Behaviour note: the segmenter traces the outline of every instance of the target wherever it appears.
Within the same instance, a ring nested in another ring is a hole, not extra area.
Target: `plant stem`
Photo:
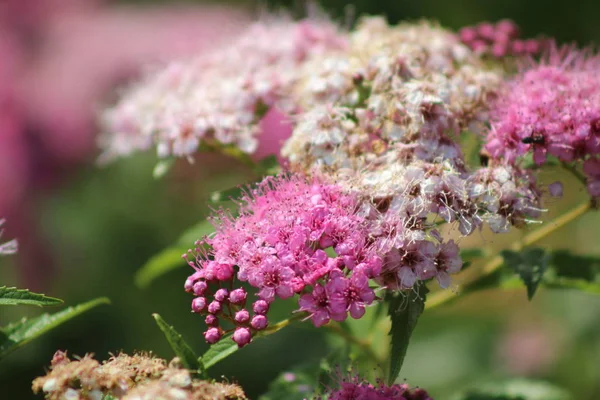
[[[381,360],[375,353],[372,348],[369,341],[361,340],[345,330],[337,323],[330,323],[324,326],[324,327],[328,329],[342,338],[349,343],[353,344],[361,348],[372,361],[379,365],[384,365],[385,361]]]
[[[297,313],[297,314],[289,318],[279,322],[273,325],[268,326],[267,328],[260,332],[259,336],[266,336],[274,333],[286,327],[292,323],[296,321],[306,317],[306,313]]]
[[[575,208],[561,215],[555,219],[528,233],[521,240],[517,241],[511,246],[513,250],[518,251],[537,242],[590,210],[592,205],[590,201],[586,201]],[[493,273],[503,265],[503,258],[499,252],[489,260],[482,268],[474,270],[474,273],[467,277],[463,287],[467,288],[475,283],[480,279]],[[451,300],[455,297],[455,293],[449,290],[444,290],[435,293],[430,296],[425,305],[426,309],[434,308]]]
[[[570,172],[575,178],[584,185],[588,184],[587,183],[587,179],[574,165],[570,165],[564,162],[561,163],[562,167],[566,170]]]

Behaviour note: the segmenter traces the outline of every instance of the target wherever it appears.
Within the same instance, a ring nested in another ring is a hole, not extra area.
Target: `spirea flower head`
[[[532,153],[536,164],[541,165],[551,155],[566,163],[585,161],[588,166],[584,171],[589,179],[589,190],[592,195],[597,196],[598,191],[594,189],[599,176],[590,166],[597,162],[600,151],[600,58],[587,52],[564,47],[560,49],[555,48],[539,63],[533,64],[525,69],[514,79],[506,84],[492,109],[491,119],[492,125],[487,138],[486,150],[495,158],[500,158],[509,162],[517,161],[528,152]]]
[[[494,24],[487,22],[482,22],[474,26],[468,26],[461,29],[459,35],[461,41],[476,53],[484,55],[489,55],[495,58],[502,58],[508,56],[534,56],[540,54],[547,46],[547,40],[541,39],[530,39],[524,40],[519,38],[519,28],[512,20],[501,20]]]
[[[270,108],[291,112],[295,105],[287,99],[290,87],[296,79],[298,67],[313,54],[320,53],[328,49],[343,47],[346,41],[337,31],[334,25],[326,21],[308,20],[297,23],[283,19],[269,21],[255,23],[234,42],[215,51],[187,61],[176,61],[162,69],[149,73],[147,77],[127,90],[124,95],[116,105],[104,112],[102,118],[105,134],[101,140],[104,151],[103,159],[107,160],[122,155],[156,146],[159,156],[192,156],[203,143],[207,147],[232,145],[249,154],[257,150],[260,121]]]
[[[180,367],[176,358],[168,364],[165,360],[143,353],[131,355],[120,354],[100,363],[91,354],[71,361],[66,352],[58,351],[54,355],[48,374],[35,379],[32,386],[34,393],[43,392],[46,399],[52,400],[75,399],[99,399],[108,397],[126,400],[147,400],[160,399],[171,400],[246,399],[242,389],[236,385],[197,380],[192,377],[189,371]]]
[[[393,218],[380,213],[359,194],[332,183],[326,183],[320,178],[309,178],[299,175],[268,177],[241,200],[239,217],[234,218],[222,212],[216,222],[216,234],[197,242],[195,250],[184,256],[196,271],[186,280],[185,289],[196,296],[192,303],[192,311],[204,315],[208,328],[204,335],[208,343],[214,343],[231,331],[234,342],[241,346],[248,344],[255,333],[268,328],[268,306],[276,299],[286,299],[298,294],[299,311],[306,312],[316,327],[332,321],[344,321],[348,316],[357,319],[364,315],[366,307],[377,299],[370,281],[386,289],[411,289],[419,281],[435,278],[445,288],[449,282],[449,274],[458,272],[462,265],[456,244],[452,241],[444,243],[429,228],[424,220]],[[239,285],[245,281],[256,290],[256,300]],[[205,255],[203,244],[208,244],[211,250]]]
[[[0,255],[6,255],[13,254],[17,252],[18,248],[17,240],[13,239],[5,243],[0,243]],[[4,219],[0,218],[0,239],[1,237],[3,232],[2,227],[4,225],[5,221]]]
[[[365,380],[358,375],[355,374],[345,378],[341,378],[337,387],[330,389],[324,400],[353,400],[357,399],[380,400],[433,400],[426,391],[420,388],[411,388],[406,384],[398,384],[386,385],[383,381],[379,381],[374,385]]]

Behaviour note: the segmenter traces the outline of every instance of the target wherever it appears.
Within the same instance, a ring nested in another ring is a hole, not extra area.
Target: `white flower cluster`
[[[293,103],[289,101],[289,92],[298,75],[297,70],[304,61],[313,54],[317,54],[329,49],[343,47],[346,42],[330,22],[306,21],[296,23],[286,20],[275,20],[270,22],[254,24],[231,45],[188,61],[176,61],[164,68],[149,73],[146,77],[129,88],[115,106],[106,110],[101,117],[104,134],[101,138],[101,145],[104,149],[103,160],[108,161],[114,158],[156,146],[159,156],[192,156],[201,145],[232,145],[247,153],[255,152],[260,120],[268,108],[277,107],[288,113],[293,112]]]

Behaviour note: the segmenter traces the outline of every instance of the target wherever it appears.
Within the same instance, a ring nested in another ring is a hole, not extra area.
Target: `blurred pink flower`
[[[57,15],[47,25],[42,45],[35,61],[22,77],[22,87],[27,105],[28,117],[40,132],[43,145],[56,157],[69,160],[80,160],[88,156],[94,147],[94,123],[96,107],[105,99],[115,85],[139,72],[140,66],[150,63],[161,63],[174,58],[184,57],[214,47],[244,27],[248,21],[247,15],[241,11],[223,7],[183,7],[163,6],[150,8],[116,7],[85,10]]]

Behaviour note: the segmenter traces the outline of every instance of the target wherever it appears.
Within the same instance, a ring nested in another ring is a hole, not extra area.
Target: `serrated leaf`
[[[204,220],[187,230],[181,235],[176,244],[163,250],[149,259],[136,273],[134,279],[136,285],[141,288],[146,288],[157,278],[171,271],[187,265],[181,256],[189,249],[194,246],[195,241],[213,232],[215,227],[208,220]]]
[[[182,336],[171,326],[164,321],[160,315],[155,313],[153,316],[158,326],[164,334],[171,347],[176,355],[180,360],[183,366],[190,370],[202,371],[202,368],[198,357],[191,348],[184,340]]]
[[[201,356],[200,360],[205,369],[207,369],[226,358],[237,351],[239,347],[236,343],[231,340],[231,333],[223,337],[220,341],[215,344],[211,345],[209,349]]]
[[[40,316],[30,319],[24,318],[20,321],[1,328],[5,338],[0,344],[0,359],[22,346],[71,319],[101,304],[108,304],[111,302],[106,298],[99,298],[94,300],[75,306],[66,309],[53,314],[46,313]]]
[[[540,248],[526,249],[520,252],[515,252],[506,250],[501,253],[504,259],[505,264],[520,276],[527,289],[527,296],[530,301],[533,297],[536,290],[539,285],[548,266],[549,256],[546,251]]]
[[[417,290],[408,292],[408,295],[398,294],[394,296],[389,294],[386,299],[389,303],[388,314],[391,320],[391,328],[389,334],[391,337],[391,362],[388,377],[388,383],[391,384],[395,381],[399,374],[407,351],[410,338],[420,316],[424,310],[426,295],[429,292],[425,285],[420,285]]]
[[[0,305],[35,305],[40,307],[57,305],[63,303],[63,301],[59,299],[32,292],[26,289],[19,289],[12,287],[0,286]]]

